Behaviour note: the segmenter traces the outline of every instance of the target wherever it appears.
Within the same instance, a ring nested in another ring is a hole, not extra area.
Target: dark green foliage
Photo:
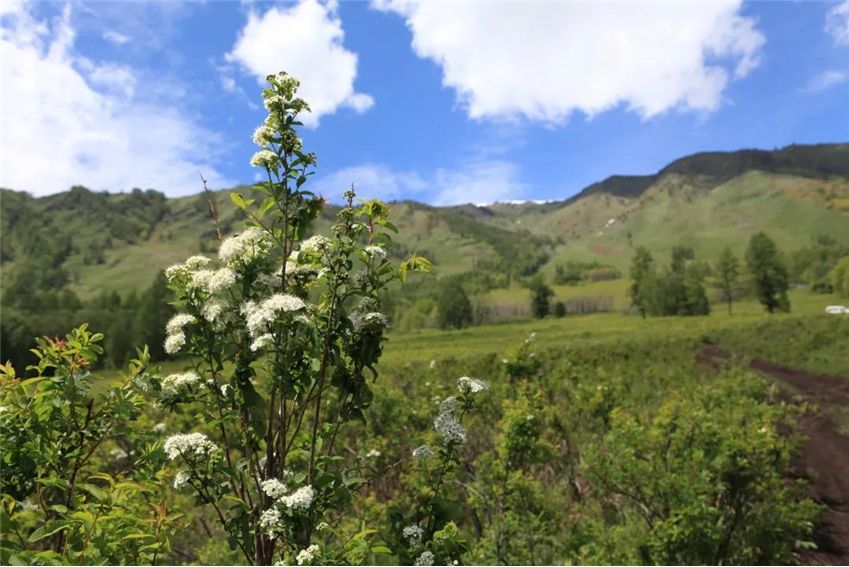
[[[562,301],[557,301],[555,304],[553,313],[555,317],[560,318],[564,317],[567,313],[567,309],[565,305]]]
[[[791,281],[811,285],[813,290],[823,293],[831,293],[833,288],[829,276],[830,272],[842,257],[849,255],[849,244],[842,244],[832,237],[825,235],[820,235],[812,239],[810,246],[796,250],[789,255],[789,268]]]
[[[715,268],[716,280],[716,284],[720,291],[722,299],[727,302],[728,309],[728,313],[732,314],[732,304],[736,291],[739,275],[739,262],[729,247],[726,247],[717,262]]]
[[[472,324],[472,306],[465,291],[458,281],[454,279],[450,279],[440,283],[437,304],[438,324],[440,328],[447,329],[460,329],[468,326]]]
[[[776,311],[790,311],[790,305],[787,295],[788,285],[788,273],[780,257],[775,243],[763,232],[759,232],[751,237],[746,254],[746,261],[748,269],[751,274],[753,286],[759,300],[768,312],[772,313]]]
[[[629,294],[633,305],[640,313],[644,318],[647,313],[647,306],[651,291],[650,289],[651,285],[650,281],[654,279],[654,261],[648,250],[645,247],[641,246],[636,249],[633,258],[630,273],[632,283],[629,289]]]
[[[550,301],[554,294],[553,290],[549,286],[545,284],[542,278],[537,277],[531,280],[528,285],[531,295],[531,313],[536,318],[544,318],[550,313],[551,309]]]
[[[576,285],[582,282],[587,282],[617,279],[621,277],[621,272],[613,266],[606,265],[595,262],[568,262],[564,265],[558,264],[555,267],[554,284],[561,284]]]

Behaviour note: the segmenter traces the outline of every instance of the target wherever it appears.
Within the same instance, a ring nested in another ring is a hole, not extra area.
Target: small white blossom
[[[166,430],[166,424],[163,422],[159,422],[153,426],[153,430],[157,433],[161,434],[165,432]]]
[[[429,368],[431,369],[435,369],[437,364],[437,363],[436,359],[432,359],[429,364]]]
[[[196,432],[187,434],[176,434],[169,437],[165,442],[163,447],[166,454],[170,460],[174,460],[179,456],[186,456],[190,455],[199,456],[207,456],[218,451],[218,447],[203,433]]]
[[[38,510],[38,506],[30,501],[28,500],[23,500],[25,501],[18,502],[18,504],[21,508],[22,510],[27,511],[33,511]]]
[[[424,533],[423,529],[418,524],[413,524],[407,526],[403,528],[402,533],[404,538],[408,541],[409,545],[413,547],[419,545],[422,541]]]
[[[466,443],[466,431],[452,411],[442,411],[434,420],[434,427],[437,432],[441,434],[446,442],[453,442],[461,444]]]
[[[434,456],[434,452],[429,446],[425,445],[421,445],[412,451],[412,456],[417,459],[424,460],[428,460]]]
[[[312,504],[315,494],[314,489],[310,486],[304,486],[290,495],[280,498],[281,503],[288,508],[296,510],[308,510]]]
[[[257,337],[251,344],[250,347],[251,351],[255,352],[267,346],[273,345],[273,336],[269,333]]]
[[[171,334],[167,336],[164,344],[164,350],[169,354],[175,354],[180,351],[185,344],[186,340],[184,333],[180,332],[179,333]]]
[[[168,334],[176,334],[181,332],[185,326],[196,322],[195,317],[189,314],[183,313],[177,313],[168,322],[166,326],[166,330]]]
[[[379,312],[371,312],[363,315],[362,319],[364,327],[379,328],[383,328],[387,327],[388,323],[386,316]]]
[[[298,565],[310,564],[314,560],[316,555],[320,552],[319,546],[314,544],[299,552],[296,558]]]
[[[374,245],[370,245],[365,247],[365,251],[369,254],[368,255],[374,258],[382,258],[386,257],[386,250],[379,246]]]
[[[453,412],[457,409],[462,405],[461,401],[454,396],[449,396],[439,402],[439,411],[442,413],[449,413]]]
[[[414,565],[419,566],[429,566],[433,565],[435,558],[434,554],[430,551],[425,550],[416,560]]]
[[[256,339],[265,334],[267,324],[273,321],[279,312],[293,312],[302,310],[306,308],[306,304],[303,300],[296,296],[288,294],[276,294],[259,304],[252,301],[248,301],[243,305],[241,310],[246,319],[246,325],[252,337]]]
[[[273,151],[267,149],[263,149],[256,152],[252,157],[249,164],[254,167],[261,167],[274,168],[279,160],[279,156]]]
[[[178,490],[181,489],[188,484],[191,477],[190,473],[185,470],[181,470],[176,474],[173,484],[173,488]]]
[[[217,270],[201,270],[193,274],[189,283],[189,287],[203,290],[210,294],[214,294],[227,288],[235,283],[236,279],[236,274],[230,267],[224,267]]]
[[[110,456],[115,460],[122,460],[128,458],[128,453],[124,450],[120,448],[115,448],[110,451]]]
[[[462,393],[470,393],[474,394],[487,391],[489,388],[488,384],[483,381],[465,376],[458,378],[458,390]]]
[[[170,374],[162,380],[162,389],[166,392],[176,393],[196,385],[200,382],[200,378],[194,371],[187,371],[189,372]]]
[[[188,258],[184,263],[173,265],[165,269],[165,275],[169,282],[173,283],[174,281],[188,277],[192,273],[206,267],[210,261],[207,257],[200,255],[196,255]]]
[[[366,455],[367,458],[376,458],[380,457],[382,453],[379,450],[375,449],[371,449]]]
[[[264,146],[270,143],[273,139],[275,133],[273,129],[268,126],[264,124],[256,128],[253,134],[252,138],[254,143],[260,146]]]
[[[316,527],[316,531],[320,532],[329,529],[330,525],[326,522],[320,522]]]
[[[204,318],[209,322],[215,322],[220,316],[224,310],[224,304],[218,301],[212,301],[206,304],[205,304],[201,312]]]
[[[260,486],[263,492],[268,496],[275,500],[285,495],[288,490],[285,484],[276,479],[269,479],[262,482]]]
[[[250,227],[239,234],[223,241],[219,249],[219,259],[230,267],[238,267],[247,264],[256,259],[266,256],[270,251],[272,247],[272,243],[269,236],[262,229],[255,227]]]
[[[327,250],[330,248],[331,242],[329,239],[321,235],[314,235],[301,243],[300,250],[305,252],[312,253],[322,252]]]
[[[280,527],[281,521],[281,516],[279,510],[275,507],[271,507],[263,512],[260,517],[260,526],[263,531],[272,535],[276,529]]]

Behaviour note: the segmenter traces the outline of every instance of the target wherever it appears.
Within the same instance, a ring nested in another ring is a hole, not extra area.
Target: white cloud
[[[826,17],[825,30],[833,37],[835,45],[840,45],[849,46],[849,0],[844,0],[830,9]]]
[[[711,111],[722,105],[723,93],[731,80],[743,78],[758,65],[761,48],[765,41],[754,20],[740,14],[741,0],[725,2],[597,2],[510,3],[452,2],[410,3],[394,0],[372,0],[376,8],[402,15],[413,35],[412,48],[418,56],[433,60],[443,71],[443,84],[457,90],[458,100],[472,118],[514,119],[520,117],[552,124],[563,123],[574,110],[593,115],[621,104],[647,118],[672,109]]]
[[[227,61],[239,63],[263,85],[267,75],[285,71],[301,80],[300,95],[309,102],[313,112],[303,117],[305,125],[316,128],[322,115],[332,114],[340,107],[349,107],[361,114],[373,105],[372,96],[354,91],[354,83],[357,73],[357,55],[345,49],[343,44],[344,32],[334,3],[321,4],[314,0],[304,0],[292,7],[273,7],[260,15],[251,8],[247,22],[231,52],[226,55]]]
[[[843,71],[835,70],[826,70],[811,78],[811,79],[803,90],[803,92],[812,93],[819,93],[841,84],[849,79],[849,74]]]
[[[109,42],[119,46],[127,43],[132,39],[128,36],[113,30],[106,30],[102,35],[103,39]]]
[[[310,190],[337,201],[344,192],[353,184],[359,196],[365,198],[378,198],[384,200],[397,200],[410,197],[425,190],[427,186],[424,180],[415,172],[397,172],[388,166],[381,164],[373,164],[367,163],[341,169],[329,174],[319,177]]]
[[[112,63],[95,63],[74,53],[74,30],[70,22],[70,6],[66,5],[61,16],[52,22],[39,21],[23,8],[4,16],[1,42],[4,61],[0,82],[3,86],[0,120],[2,139],[0,158],[0,186],[27,191],[39,195],[62,191],[75,184],[83,184],[95,190],[126,190],[134,187],[153,188],[173,194],[187,194],[200,190],[198,173],[202,172],[214,187],[230,183],[210,161],[216,156],[219,140],[216,134],[204,129],[171,105],[142,97],[136,91],[137,76],[132,69]]]
[[[353,183],[360,197],[388,200],[415,199],[437,205],[449,205],[471,203],[492,202],[520,197],[525,193],[526,185],[521,182],[519,168],[511,162],[496,159],[473,161],[460,168],[438,168],[431,179],[425,179],[415,171],[399,172],[384,164],[362,164],[342,169],[317,179],[311,190],[335,200]]]

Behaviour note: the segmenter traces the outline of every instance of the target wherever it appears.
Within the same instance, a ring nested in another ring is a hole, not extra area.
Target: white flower
[[[266,149],[262,149],[255,153],[250,160],[250,165],[254,167],[263,167],[272,168],[279,162],[279,156],[273,151]]]
[[[250,227],[239,234],[223,241],[219,249],[219,259],[230,267],[238,267],[247,264],[256,259],[263,257],[268,254],[272,247],[270,237],[262,229],[255,227]]]
[[[330,525],[326,522],[321,522],[315,527],[316,531],[320,532],[328,529]]]
[[[38,509],[37,505],[28,500],[25,500],[18,503],[22,510],[27,511],[33,511]]]
[[[409,543],[409,545],[413,547],[420,544],[422,540],[424,532],[420,525],[414,524],[413,525],[409,525],[403,528],[402,532],[403,536]]]
[[[365,251],[373,258],[382,258],[386,257],[386,251],[382,247],[374,245],[370,245],[365,247]]]
[[[260,517],[260,528],[267,533],[272,534],[280,526],[281,520],[281,516],[279,510],[273,506],[263,512]]]
[[[162,387],[164,391],[177,392],[186,389],[197,384],[201,379],[194,371],[187,371],[189,372],[170,374],[162,380]]]
[[[210,261],[207,257],[200,255],[190,256],[183,264],[176,264],[166,268],[165,275],[169,282],[173,283],[175,280],[184,278],[196,271],[206,267]]]
[[[176,474],[173,484],[173,488],[178,490],[182,488],[189,483],[191,476],[189,472],[185,470],[181,470]]]
[[[186,338],[183,332],[172,334],[167,336],[164,345],[164,350],[169,354],[175,354],[180,351],[185,344]]]
[[[447,409],[442,409],[434,420],[434,428],[442,435],[445,442],[449,443],[453,442],[462,444],[466,442],[466,431],[455,415],[453,409],[450,405]],[[443,407],[447,402],[454,398],[448,398],[441,403]]]
[[[414,565],[419,566],[429,566],[433,565],[435,558],[434,554],[430,551],[424,551],[415,561]]]
[[[429,368],[431,369],[435,369],[437,364],[437,363],[436,359],[432,359],[429,364]]]
[[[273,336],[269,333],[257,337],[250,346],[251,351],[255,352],[265,347],[273,344]]]
[[[209,322],[213,322],[220,316],[224,309],[224,304],[218,301],[212,301],[203,306],[202,314],[205,319]]]
[[[296,510],[308,510],[312,504],[315,493],[313,488],[308,485],[299,489],[290,495],[280,498],[281,503],[288,508]]]
[[[314,544],[299,552],[296,558],[298,565],[302,565],[311,563],[320,550],[318,546]]]
[[[246,325],[252,337],[256,339],[265,334],[267,324],[274,320],[278,312],[293,312],[302,310],[306,308],[306,303],[301,299],[296,296],[288,294],[275,294],[260,304],[250,301],[246,302],[242,307],[241,311],[246,318]]]
[[[166,326],[166,330],[168,334],[176,334],[181,332],[185,326],[196,322],[195,317],[189,314],[183,313],[178,313],[169,320]]]
[[[388,324],[387,318],[382,313],[378,312],[371,312],[366,314],[362,316],[363,325],[364,327],[379,328],[385,328]]]
[[[234,271],[228,267],[224,267],[214,271],[210,270],[200,270],[194,273],[191,278],[188,285],[191,288],[201,289],[210,294],[214,294],[234,284],[236,280],[236,275]]]
[[[170,460],[174,460],[181,455],[185,457],[189,455],[200,456],[207,456],[218,451],[218,447],[207,438],[206,434],[196,432],[187,434],[176,434],[169,437],[165,442],[163,447],[166,454]]]
[[[487,391],[489,388],[488,384],[483,381],[465,376],[458,378],[458,389],[462,394],[470,393],[474,394]]]
[[[262,146],[269,144],[272,140],[275,133],[273,129],[268,126],[263,124],[256,128],[253,134],[252,138],[255,144]]]
[[[122,460],[128,458],[128,453],[124,450],[120,448],[115,448],[110,451],[110,456],[115,460]]]
[[[305,252],[312,253],[322,252],[328,250],[332,242],[327,238],[321,235],[314,235],[301,243],[300,250]]]
[[[381,451],[380,451],[376,449],[371,449],[366,455],[367,458],[377,458],[381,456]]]
[[[454,411],[461,406],[461,402],[454,396],[449,396],[441,401],[439,404],[439,411],[442,413],[450,413]]]
[[[153,426],[153,430],[157,433],[161,434],[165,432],[166,430],[166,425],[164,422],[160,422]]]
[[[288,490],[285,484],[276,479],[269,479],[262,482],[260,486],[263,492],[268,496],[275,500],[285,495]]]
[[[421,445],[412,451],[412,456],[417,459],[426,460],[430,459],[434,456],[434,452],[429,446],[425,445]]]

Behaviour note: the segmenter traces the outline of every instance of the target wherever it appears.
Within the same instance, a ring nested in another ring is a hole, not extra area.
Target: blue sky
[[[678,157],[699,151],[781,147],[786,144],[849,141],[849,2],[655,3],[464,3],[400,4],[392,1],[324,3],[309,0],[299,3],[186,3],[32,2],[3,4],[2,157],[0,185],[41,195],[81,184],[97,190],[124,191],[133,187],[154,188],[175,196],[200,191],[200,172],[217,188],[253,181],[251,132],[265,117],[259,98],[260,78],[270,71],[287,70],[302,78],[302,92],[315,109],[304,131],[305,146],[320,157],[313,188],[334,199],[352,182],[363,195],[394,199],[410,198],[440,204],[518,199],[562,199],[611,174],[650,174]]]

